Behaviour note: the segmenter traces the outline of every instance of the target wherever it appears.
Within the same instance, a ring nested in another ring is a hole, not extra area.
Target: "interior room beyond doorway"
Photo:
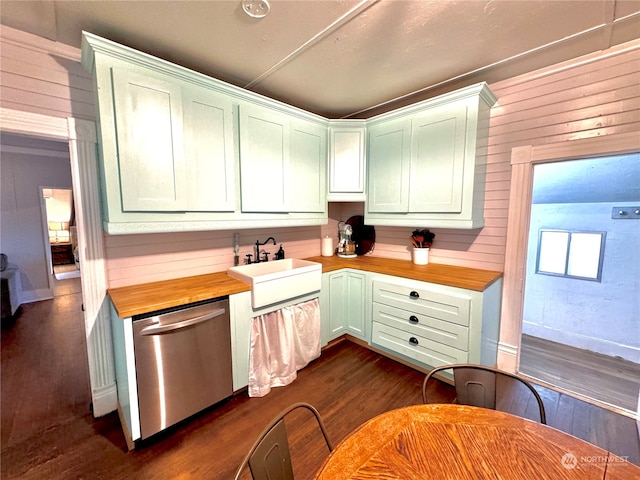
[[[640,217],[618,215],[621,210],[640,208],[640,153],[580,160],[573,160],[535,165],[529,234],[520,364],[520,372],[554,386],[634,414],[637,408],[640,383],[640,307],[637,301],[637,293],[640,289]],[[545,237],[559,240],[545,244]]]

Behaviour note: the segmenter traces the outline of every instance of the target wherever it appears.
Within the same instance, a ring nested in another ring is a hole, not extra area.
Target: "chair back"
[[[247,462],[254,480],[294,480],[287,435],[285,426],[284,419],[280,419],[262,438],[261,442],[256,446],[255,450]]]
[[[314,416],[330,453],[333,449],[333,445],[329,439],[325,425],[318,411],[311,404],[300,402],[291,405],[278,414],[265,428],[254,443],[240,465],[233,479],[238,480],[244,469],[248,466],[252,476],[253,480],[294,480],[288,437],[285,426],[285,416],[294,410],[300,408],[308,409]]]
[[[496,409],[496,373],[490,371],[467,368],[457,368],[453,370],[457,401],[461,404],[475,406],[492,409]]]
[[[502,377],[512,379],[523,385],[531,392],[537,403],[541,423],[546,424],[546,414],[543,402],[539,394],[527,380],[517,375],[488,366],[472,364],[451,364],[437,367],[430,371],[423,381],[423,403],[429,403],[427,384],[435,374],[448,370],[453,371],[453,379],[457,397],[456,402],[460,404],[475,406],[492,409],[496,409],[497,398],[497,377]]]

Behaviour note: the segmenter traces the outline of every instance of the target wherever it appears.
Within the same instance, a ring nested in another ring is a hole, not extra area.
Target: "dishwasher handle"
[[[192,326],[207,321],[211,319],[225,314],[225,309],[222,308],[201,316],[166,325],[155,324],[144,328],[140,331],[140,334],[145,336],[150,335],[156,335]]]

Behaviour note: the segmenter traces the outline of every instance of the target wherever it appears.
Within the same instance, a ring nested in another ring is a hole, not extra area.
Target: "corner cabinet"
[[[366,293],[367,274],[350,269],[342,269],[338,271],[324,274],[320,300],[321,304],[321,316],[323,324],[322,333],[322,344],[346,334],[365,340],[367,335],[366,322],[368,307],[368,302]]]
[[[240,140],[241,207],[243,212],[298,213],[314,213],[327,214],[326,183],[327,130],[326,125],[309,121],[271,109],[256,105],[240,105],[239,110]]]
[[[366,158],[365,154],[366,136],[366,120],[329,120],[329,161],[328,184],[328,201],[344,202],[355,201],[361,202],[365,200],[365,175]]]
[[[368,119],[368,153],[369,157],[365,211],[365,222],[374,225],[415,226],[420,225],[442,228],[481,228],[484,224],[484,188],[486,147],[490,107],[497,101],[485,82]]]

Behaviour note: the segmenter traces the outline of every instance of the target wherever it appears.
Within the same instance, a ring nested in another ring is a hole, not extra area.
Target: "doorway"
[[[47,245],[47,258],[50,272],[57,281],[80,277],[80,266],[78,252],[77,228],[75,224],[75,214],[73,202],[73,191],[69,189],[46,187],[41,187],[43,202],[43,220],[45,236],[45,245]]]
[[[587,400],[595,400],[632,414],[636,411],[640,386],[640,308],[637,298],[640,287],[640,215],[634,213],[640,206],[640,154],[633,154],[535,164],[534,168],[529,229],[519,372],[544,383],[573,393]]]

